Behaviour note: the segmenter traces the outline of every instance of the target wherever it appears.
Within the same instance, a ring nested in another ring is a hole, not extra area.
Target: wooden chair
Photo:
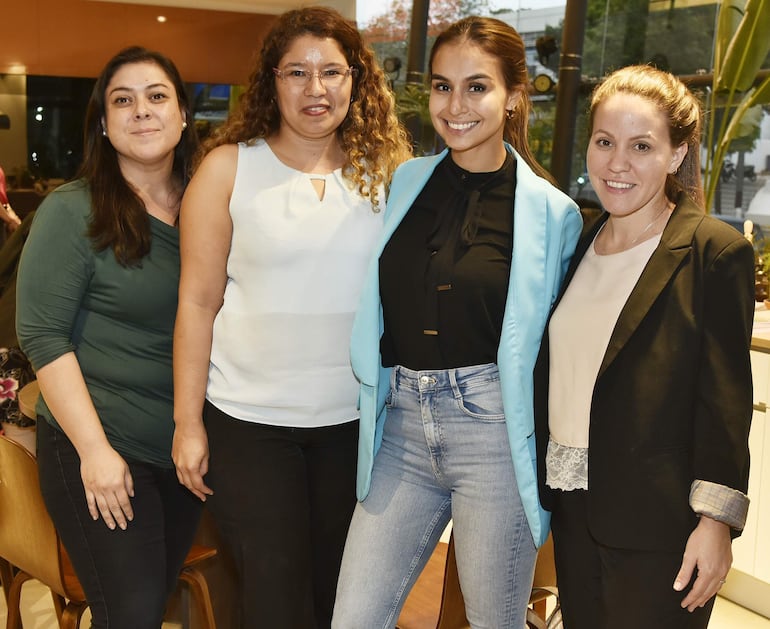
[[[0,576],[7,591],[7,629],[21,629],[20,597],[23,584],[30,579],[37,579],[51,589],[60,629],[76,629],[79,625],[81,617],[88,605],[81,587],[44,504],[39,487],[37,463],[33,455],[14,441],[0,434],[0,558],[12,566],[11,570],[4,570],[0,560]],[[189,585],[191,593],[196,602],[202,627],[206,629],[216,629],[207,584],[196,564],[216,554],[216,549],[203,546],[193,546],[188,554],[179,579]]]
[[[527,626],[533,629],[545,629],[549,626],[553,626],[550,621],[556,618],[557,613],[553,612],[548,616],[546,610],[548,597],[555,597],[558,610],[559,598],[556,577],[556,570],[554,560],[554,550],[552,538],[550,534],[545,543],[539,550],[536,563],[532,589],[529,601],[532,609],[528,611],[527,620]]]
[[[536,564],[532,590],[529,601],[532,608],[528,610],[527,619],[527,626],[533,629],[543,629],[547,628],[546,609],[546,599],[550,596],[554,596],[558,599],[552,540],[550,535],[546,542],[539,550]],[[453,538],[453,534],[450,539],[446,562],[440,612],[436,629],[470,629],[470,625],[465,614],[465,607],[459,582]]]

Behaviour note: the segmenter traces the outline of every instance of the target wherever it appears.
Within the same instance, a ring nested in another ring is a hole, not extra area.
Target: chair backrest
[[[453,533],[450,536],[447,554],[440,613],[436,629],[471,629],[466,616],[464,599],[461,591],[455,551]]]
[[[465,606],[460,586],[452,533],[449,544],[447,555],[440,612],[437,629],[469,629],[470,625],[465,614]],[[549,535],[544,545],[539,549],[534,572],[533,585],[533,591],[530,597],[530,603],[535,603],[544,599],[549,596],[557,596],[556,585],[556,573],[554,561],[553,537]]]
[[[81,598],[83,593],[73,593],[63,579],[59,539],[44,503],[39,485],[37,461],[22,445],[0,434],[0,556],[24,572],[48,586],[52,591],[66,598]]]
[[[556,570],[554,560],[554,553],[553,540],[550,534],[546,541],[538,551],[537,559],[534,572],[533,587],[556,587],[557,583],[556,578]]]

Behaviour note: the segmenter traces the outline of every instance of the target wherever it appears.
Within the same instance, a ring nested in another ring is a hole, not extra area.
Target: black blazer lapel
[[[636,330],[681,263],[691,251],[691,245],[695,230],[702,221],[705,213],[685,196],[681,194],[678,204],[662,234],[660,243],[653,253],[621,312],[610,339],[598,376],[602,375]]]

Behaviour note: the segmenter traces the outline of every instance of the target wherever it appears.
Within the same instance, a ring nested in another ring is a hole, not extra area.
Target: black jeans
[[[239,595],[242,629],[326,629],[330,626],[338,576],[345,540],[355,504],[355,488],[358,430],[358,421],[333,426],[316,428],[285,428],[235,420],[206,401],[203,414],[209,440],[210,460],[206,481],[215,493],[207,501],[224,541],[233,555],[239,578]]]
[[[134,517],[125,531],[108,529],[101,518],[94,521],[89,514],[80,472],[80,460],[76,450],[64,433],[50,425],[40,416],[37,423],[38,462],[41,488],[46,505],[85,592],[92,614],[92,629],[159,629],[168,598],[175,588],[179,572],[195,535],[202,511],[202,503],[177,481],[175,470],[127,460],[133,479],[135,496],[131,499]]]
[[[555,558],[564,629],[706,629],[714,602],[714,597],[703,607],[690,612],[680,606],[691,586],[680,592],[673,590],[673,583],[681,565],[683,552],[655,552],[611,548],[598,543],[591,534],[587,523],[586,490],[557,491],[551,523],[554,542]]]

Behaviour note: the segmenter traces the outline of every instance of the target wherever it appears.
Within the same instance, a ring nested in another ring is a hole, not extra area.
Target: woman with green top
[[[197,140],[187,122],[192,117],[182,81],[173,63],[160,54],[132,46],[111,59],[96,82],[86,113],[84,159],[78,179],[53,191],[39,207],[19,266],[17,326],[20,343],[36,370],[42,396],[38,404],[38,454],[41,488],[48,508],[91,606],[94,628],[157,629],[199,522],[201,503],[177,481],[171,455],[173,401],[171,355],[179,275],[178,210]]]

